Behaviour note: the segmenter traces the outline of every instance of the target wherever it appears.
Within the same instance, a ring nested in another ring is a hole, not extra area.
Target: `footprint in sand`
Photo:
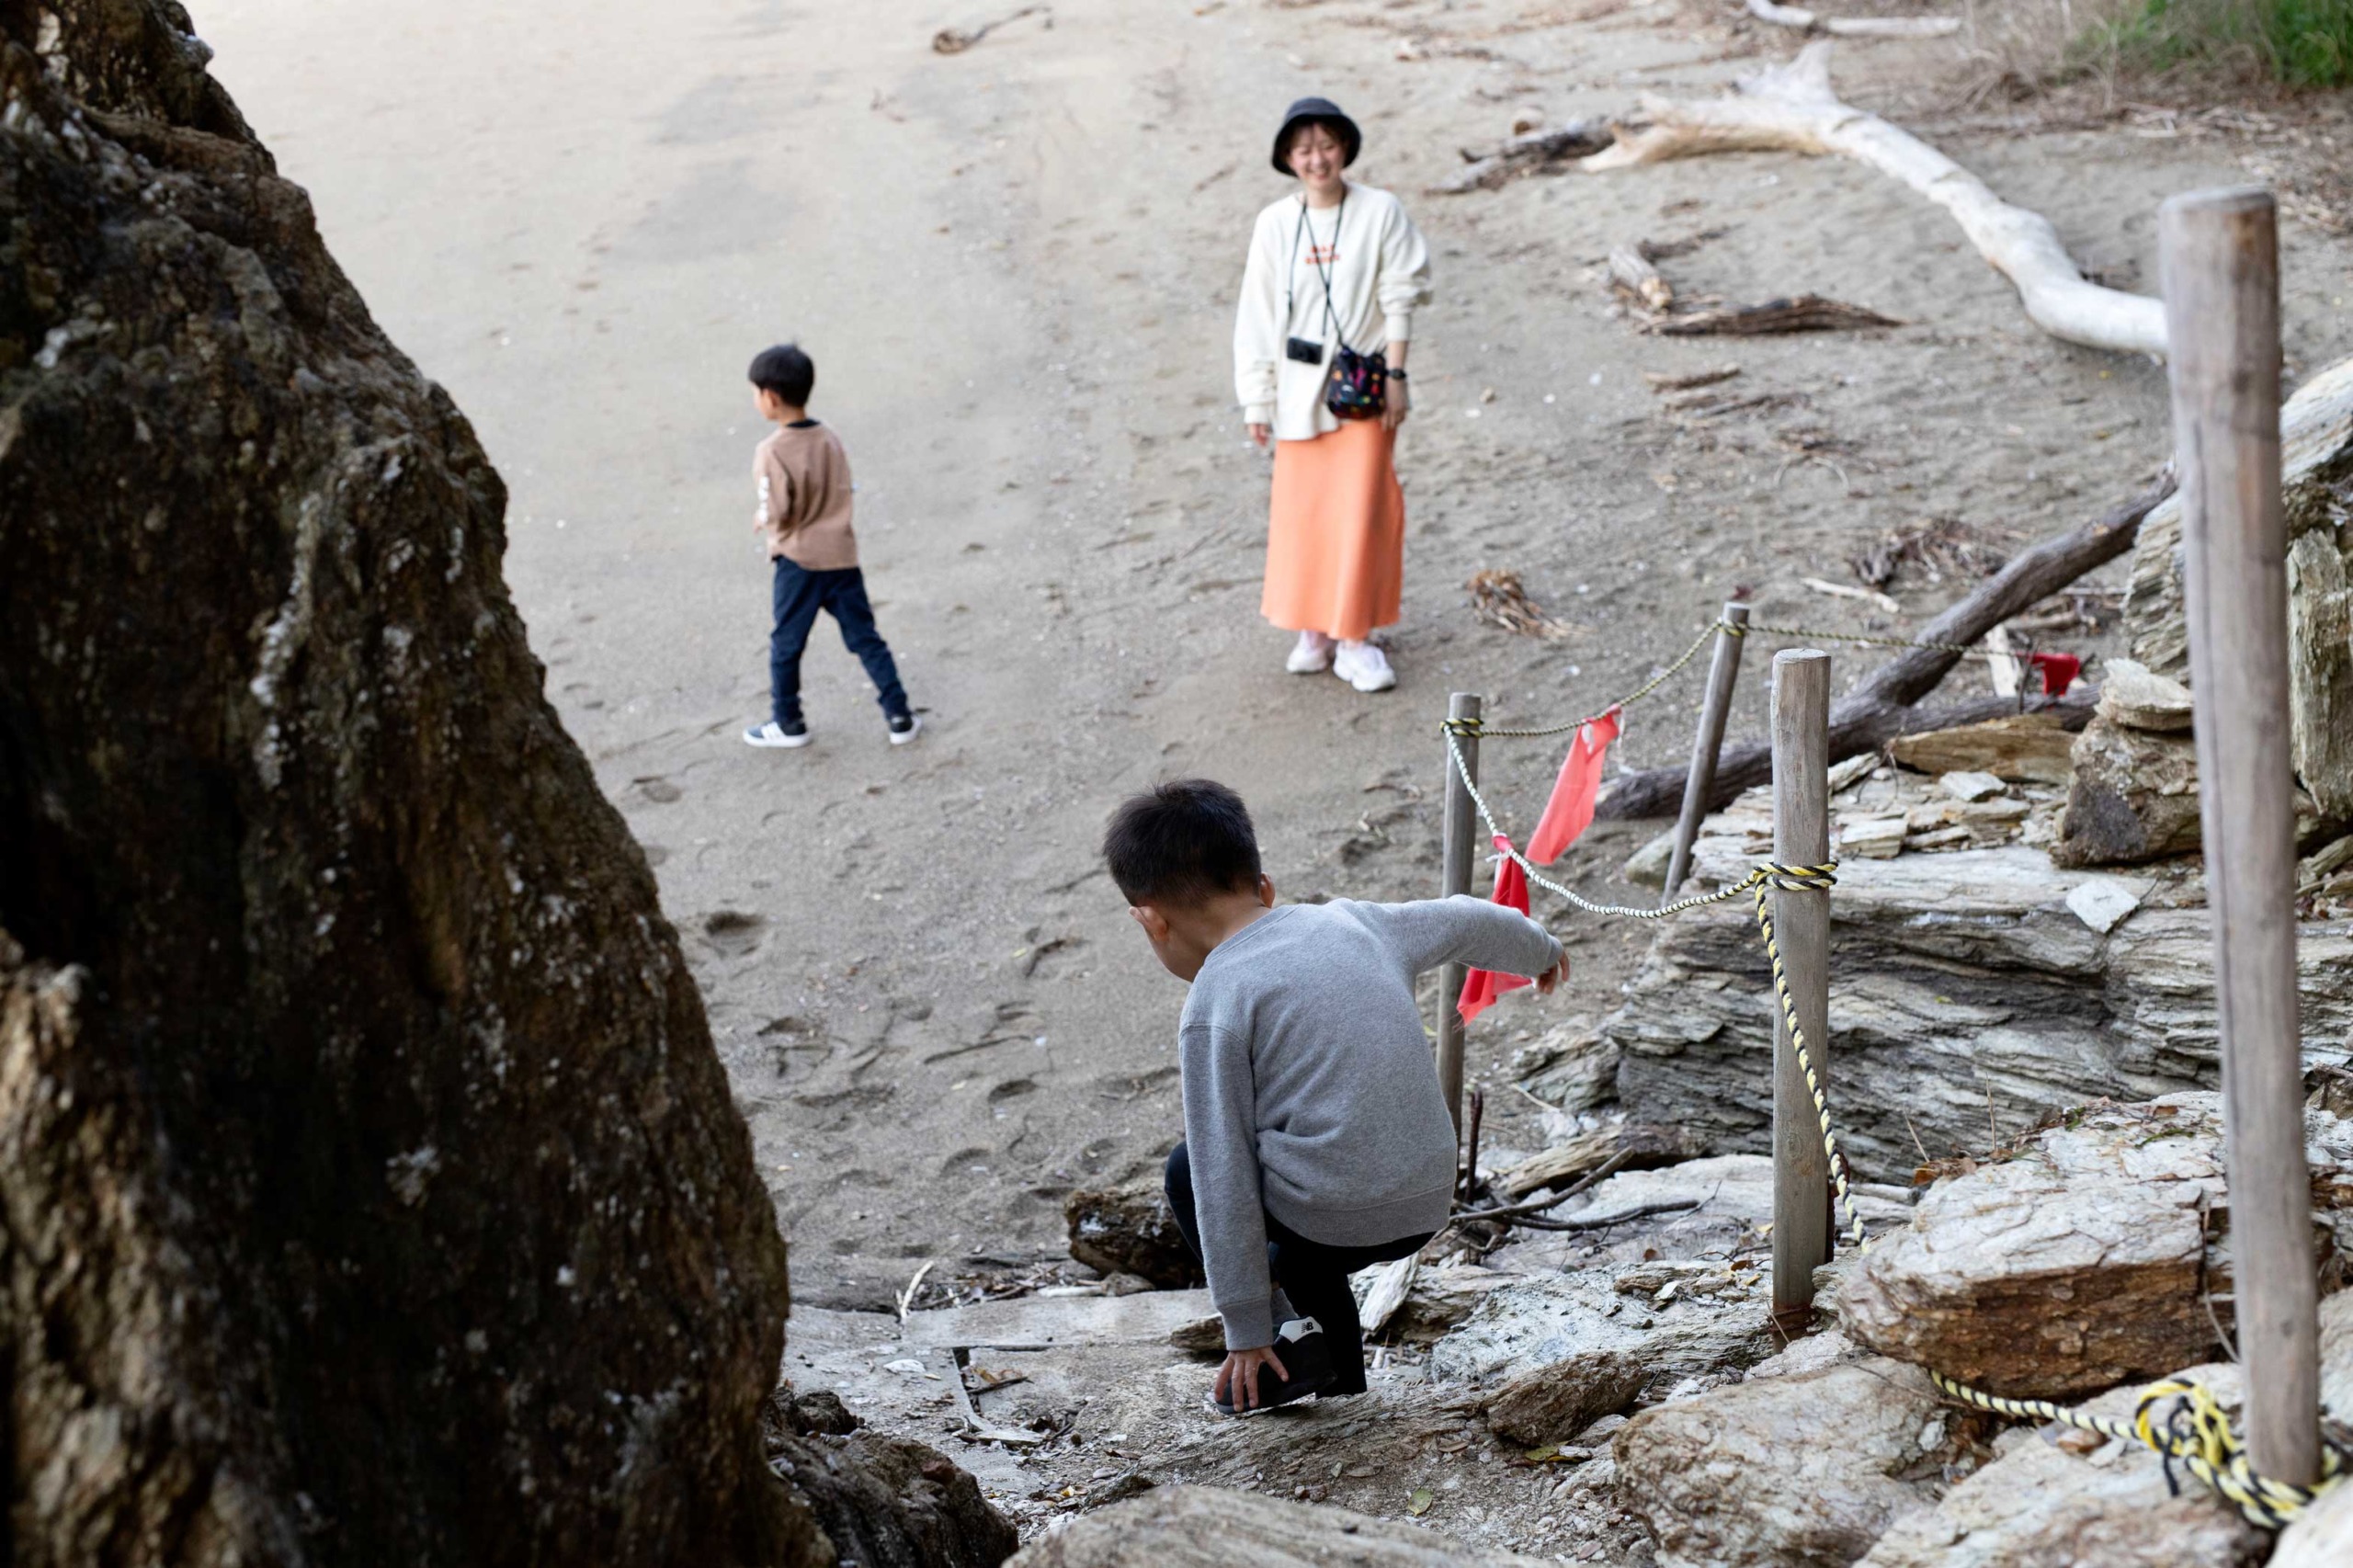
[[[941,1177],[986,1174],[987,1162],[993,1157],[993,1151],[981,1147],[969,1147],[956,1151],[942,1162],[939,1172]]]
[[[993,1106],[1038,1092],[1039,1085],[1034,1079],[1020,1077],[1000,1083],[988,1091],[987,1099]]]
[[[761,932],[766,923],[765,917],[756,914],[730,910],[720,910],[705,915],[700,923],[703,935],[712,948],[727,957],[744,957],[756,950],[761,943]]]
[[[683,798],[684,790],[665,778],[658,776],[648,776],[631,779],[631,790],[644,801],[661,804],[673,803]]]

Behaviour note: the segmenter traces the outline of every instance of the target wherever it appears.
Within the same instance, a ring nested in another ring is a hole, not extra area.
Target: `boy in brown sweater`
[[[853,488],[847,453],[837,437],[805,412],[814,381],[813,362],[799,347],[788,344],[763,350],[748,371],[761,415],[779,426],[758,447],[754,465],[759,502],[754,523],[774,567],[770,663],[772,713],[769,722],[744,732],[747,744],[794,749],[810,744],[800,701],[800,661],[819,611],[830,613],[875,687],[892,745],[913,741],[921,727],[899,679],[891,652],[877,630],[858,564],[852,523]]]

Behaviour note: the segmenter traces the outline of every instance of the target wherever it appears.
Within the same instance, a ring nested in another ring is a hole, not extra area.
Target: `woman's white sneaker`
[[[1334,641],[1324,633],[1304,630],[1287,659],[1286,667],[1290,673],[1304,675],[1324,672],[1333,665]]]
[[[1333,673],[1363,694],[1392,689],[1396,684],[1396,676],[1380,647],[1370,642],[1342,642],[1332,661]]]

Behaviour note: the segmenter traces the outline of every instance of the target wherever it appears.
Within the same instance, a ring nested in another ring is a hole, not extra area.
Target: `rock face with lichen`
[[[835,1552],[764,1461],[757,1417],[780,1357],[786,1256],[692,985],[644,860],[554,716],[500,573],[504,491],[464,418],[384,336],[318,239],[310,210],[203,68],[208,54],[172,0],[55,0],[0,7],[0,1327],[13,1563],[821,1563]]]

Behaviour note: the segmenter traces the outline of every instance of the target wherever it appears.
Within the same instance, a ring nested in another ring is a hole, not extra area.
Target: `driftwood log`
[[[2153,298],[2106,289],[2085,279],[2048,219],[2001,200],[1976,176],[1937,150],[1877,116],[1843,104],[1829,85],[1829,40],[1807,45],[1792,62],[1743,79],[1734,97],[1710,101],[1680,101],[1645,96],[1642,107],[1649,124],[1617,135],[1612,145],[1582,160],[1581,167],[1596,172],[1720,152],[1770,150],[1850,156],[1904,184],[1951,213],[1986,261],[2012,279],[2030,320],[2055,337],[2096,347],[2162,356],[2166,346],[2162,306]]]
[[[1576,120],[1565,126],[1534,131],[1514,136],[1490,154],[1463,153],[1467,166],[1447,179],[1428,187],[1427,194],[1445,195],[1495,188],[1548,165],[1587,156],[1609,146],[1614,133],[1610,125],[1600,118]]]
[[[1949,36],[1961,30],[1960,18],[1940,17],[1825,17],[1810,9],[1776,4],[1771,0],[1746,0],[1747,12],[1757,20],[1802,31],[1848,37],[1915,38]]]
[[[1645,245],[1636,243],[1613,246],[1607,262],[1612,284],[1625,291],[1643,311],[1662,314],[1671,309],[1675,301],[1672,288],[1658,271]]]
[[[1904,323],[1866,309],[1809,293],[1790,298],[1779,298],[1756,304],[1701,311],[1656,320],[1647,329],[1663,335],[1758,335],[1901,326]]]
[[[2131,548],[2143,518],[2175,492],[2170,473],[2151,488],[2090,523],[2018,555],[1968,596],[1935,618],[1919,634],[1919,642],[1963,648],[2036,603]],[[2020,710],[2017,699],[1990,696],[1930,709],[1917,706],[1961,657],[1940,648],[1914,647],[1877,668],[1854,690],[1835,703],[1830,715],[1832,761],[1870,751],[1899,736],[1975,723]],[[1686,769],[1673,767],[1621,775],[1597,805],[1603,819],[1672,815],[1681,801]],[[1770,777],[1770,752],[1766,743],[1753,742],[1726,748],[1719,763],[1711,810],[1724,805],[1743,790]],[[2078,699],[2053,703],[2028,700],[2028,710],[2050,707],[2078,729],[2089,717],[2089,702]]]

